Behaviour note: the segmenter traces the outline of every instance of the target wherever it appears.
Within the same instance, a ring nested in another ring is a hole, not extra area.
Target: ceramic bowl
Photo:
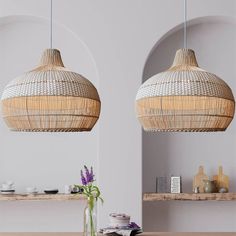
[[[44,190],[45,194],[57,194],[59,192],[58,189],[46,189]]]

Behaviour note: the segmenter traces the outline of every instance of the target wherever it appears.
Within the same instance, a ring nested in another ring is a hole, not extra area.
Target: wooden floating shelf
[[[86,200],[86,198],[84,195],[80,194],[10,194],[8,195],[0,194],[0,201],[43,201],[47,200],[48,201],[61,201],[82,200]]]
[[[197,193],[199,194],[191,193],[176,193],[178,194],[170,193],[145,193],[143,196],[143,201],[170,201],[174,200],[181,201],[235,201],[236,199],[236,193]]]

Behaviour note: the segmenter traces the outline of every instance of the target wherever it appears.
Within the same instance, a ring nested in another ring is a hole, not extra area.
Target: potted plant
[[[100,195],[101,195],[99,188],[94,184],[95,180],[95,176],[93,172],[93,168],[91,166],[90,171],[87,166],[84,166],[84,170],[81,170],[81,179],[82,185],[75,185],[75,187],[82,189],[82,194],[86,195],[87,199],[87,205],[84,211],[84,236],[96,236],[97,234],[97,201],[100,200],[103,204],[103,200]]]

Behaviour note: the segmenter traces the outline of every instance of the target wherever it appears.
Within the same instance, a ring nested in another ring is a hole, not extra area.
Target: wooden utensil
[[[223,174],[223,167],[221,166],[219,166],[218,175],[213,176],[213,180],[217,181],[216,182],[217,188],[219,191],[221,188],[225,188],[225,189],[229,190],[229,178],[228,176]]]
[[[194,176],[193,183],[193,190],[195,187],[199,187],[199,191],[200,193],[204,193],[204,184],[203,180],[207,180],[209,179],[207,175],[204,172],[204,168],[203,166],[199,166],[199,169],[197,175]]]

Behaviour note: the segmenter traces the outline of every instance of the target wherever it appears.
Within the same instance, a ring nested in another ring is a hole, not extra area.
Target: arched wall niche
[[[23,62],[27,60],[28,53],[32,56],[35,60],[29,59],[30,63],[26,69],[32,69],[38,62],[41,56],[43,50],[50,47],[50,24],[47,18],[33,16],[27,15],[9,15],[11,16],[0,17],[0,29],[6,35],[2,35],[0,47],[8,46],[6,44],[10,44],[12,48],[22,46],[21,52],[24,52],[24,58]],[[53,21],[53,47],[58,48],[61,52],[65,66],[82,74],[86,77],[90,79],[97,87],[99,83],[99,75],[96,63],[91,51],[88,46],[75,32],[65,25]],[[27,29],[21,33],[15,26],[23,27],[23,25],[28,25],[28,33]],[[9,39],[8,37],[8,42],[5,41],[11,31],[15,31],[16,37]],[[35,33],[30,28],[30,26],[34,27]],[[10,54],[8,57],[4,57],[5,61],[9,58]],[[22,66],[23,63],[19,65],[19,60],[18,62],[19,66]],[[17,50],[21,50],[18,47]],[[18,59],[16,56],[16,60]]]
[[[10,132],[1,118],[0,127],[0,141],[1,145],[0,166],[0,184],[7,180],[11,180],[15,182],[17,192],[25,193],[25,188],[31,186],[36,186],[41,193],[46,188],[58,188],[60,192],[64,192],[64,185],[80,183],[80,169],[85,164],[93,166],[96,170],[98,154],[98,123],[91,132],[81,133],[32,133]],[[33,16],[14,15],[0,18],[0,63],[1,67],[0,74],[0,91],[2,92],[6,84],[14,78],[32,69],[38,64],[43,50],[49,47],[49,20]],[[83,228],[83,203],[74,202],[66,203],[50,203],[40,202],[36,203],[30,202],[20,203],[0,202],[0,211],[5,213],[0,215],[0,232],[12,232],[12,222],[14,222],[14,231],[19,232],[32,232],[37,231],[48,232],[52,231],[73,232],[81,232]],[[87,78],[97,87],[99,83],[99,79],[95,61],[87,45],[71,30],[65,26],[54,22],[53,29],[53,47],[60,49],[65,66],[83,75]]]
[[[231,182],[230,191],[236,191],[236,161],[235,157],[236,153],[235,143],[236,137],[236,123],[234,119],[226,132],[210,133],[149,133],[143,131],[142,135],[143,161],[143,192],[155,192],[155,177],[160,176],[181,175],[183,180],[183,192],[192,192],[192,180],[197,171],[199,165],[204,165],[206,174],[211,176],[217,173],[219,165],[223,165],[225,173],[229,175]],[[168,231],[215,231],[236,231],[234,222],[236,206],[233,202],[161,202],[147,203],[143,202],[143,225],[145,231],[159,231],[163,232]],[[231,17],[217,16],[207,16],[190,20],[188,24],[187,34],[188,38],[188,48],[194,49],[200,67],[217,75],[226,81],[230,86],[236,96],[236,23],[236,19]],[[158,73],[168,68],[172,64],[176,50],[183,47],[183,25],[178,25],[165,34],[162,38],[158,40],[148,55],[143,72],[143,81],[145,81],[153,75]]]

